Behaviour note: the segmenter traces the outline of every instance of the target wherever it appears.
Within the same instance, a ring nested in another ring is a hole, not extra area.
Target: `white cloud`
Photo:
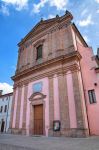
[[[42,7],[43,8],[45,5],[46,4],[47,4],[51,7],[56,7],[57,10],[64,10],[62,11],[66,10],[66,6],[68,2],[68,0],[40,0],[40,2],[36,4],[36,3],[33,4],[33,8],[32,12],[37,13],[39,13]],[[16,8],[16,10],[20,11],[21,10],[24,8],[27,8],[29,0],[0,0],[4,3],[3,4],[7,6],[12,5]]]
[[[84,35],[83,37],[86,42],[89,43],[90,41],[88,37],[89,36]]]
[[[33,7],[33,12],[35,13],[39,13],[41,8],[44,7],[45,3],[49,0],[41,0],[38,4],[34,4]]]
[[[7,7],[5,6],[7,5],[2,5],[0,9],[0,12],[7,16],[9,16],[9,11]]]
[[[93,24],[94,24],[92,20],[92,16],[90,14],[86,19],[82,20],[80,20],[78,24],[80,25],[78,26],[87,26]]]
[[[4,94],[8,93],[13,92],[13,86],[12,86],[7,83],[0,83],[0,90],[3,90],[3,94]]]
[[[94,0],[98,3],[99,3],[99,0]]]
[[[17,10],[20,10],[27,7],[28,1],[29,0],[0,0],[3,2],[7,5],[11,5],[15,6]]]
[[[55,18],[55,15],[50,14],[48,17],[49,19],[54,18]]]
[[[66,7],[68,0],[49,0],[50,4],[50,6],[54,6],[58,9],[56,10],[66,10]]]
[[[99,13],[99,10],[97,10],[97,13]]]
[[[38,3],[33,5],[33,12],[35,13],[39,13],[41,8],[43,8],[47,2],[49,5],[49,6],[53,7],[53,6],[57,8],[57,10],[66,10],[66,6],[68,2],[68,0],[40,0],[40,2]]]

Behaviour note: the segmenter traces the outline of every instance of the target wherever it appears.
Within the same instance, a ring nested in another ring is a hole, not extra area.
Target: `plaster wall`
[[[10,120],[11,112],[12,100],[12,96],[7,96],[0,98],[0,109],[2,105],[3,107],[3,109],[1,113],[0,114],[0,129],[1,131],[2,118],[5,122],[5,125],[4,132],[7,132],[9,127]],[[6,112],[4,111],[5,107],[6,104],[7,106],[7,111]]]
[[[89,121],[90,133],[95,135],[99,135],[99,121],[98,117],[99,111],[99,82],[98,73],[95,72],[95,67],[96,69],[97,65],[95,61],[93,55],[94,57],[93,53],[92,48],[88,47],[86,48],[78,43],[78,45],[77,43],[78,49],[82,57],[80,64],[81,66],[83,80],[84,86],[84,90],[86,98],[87,109],[88,117]],[[96,101],[98,102],[91,104],[90,103],[89,101],[88,90],[93,90],[94,88],[96,96]],[[94,83],[97,83],[97,86],[94,85]]]
[[[45,129],[46,135],[48,135],[49,121],[49,99],[48,84],[48,78],[46,78],[32,82],[29,83],[28,86],[27,101],[27,105],[26,120],[26,134],[29,135],[30,121],[30,104],[31,106],[29,99],[30,97],[33,93],[33,85],[37,83],[42,82],[42,89],[41,93],[42,93],[47,96],[46,97],[44,100],[45,102]],[[20,119],[20,129],[22,126],[22,122],[23,110],[23,106],[24,92],[24,86],[22,89],[21,104]]]
[[[72,74],[71,71],[68,71],[66,75],[67,85],[68,100],[69,104],[69,109],[70,123],[70,128],[77,128],[76,112],[75,107],[74,93],[73,88]]]

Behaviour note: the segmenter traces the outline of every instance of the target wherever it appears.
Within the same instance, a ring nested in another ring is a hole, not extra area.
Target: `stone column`
[[[52,32],[48,33],[48,59],[51,59],[53,55],[52,48],[52,33],[50,33]]]
[[[60,111],[59,98],[59,91],[58,86],[59,88],[58,83],[58,79],[57,75],[58,74],[54,75],[54,80],[53,78],[54,82],[53,80],[54,88],[54,119],[56,120],[60,120]]]
[[[24,95],[24,85],[22,88],[21,101],[20,114],[19,127],[21,129],[22,129],[22,125],[23,113],[23,107]]]
[[[19,127],[20,115],[21,101],[22,90],[22,86],[21,85],[18,89],[18,98],[17,103],[16,116],[16,122],[15,127],[18,133],[19,131]]]
[[[68,132],[70,128],[70,124],[69,111],[68,99],[67,90],[67,83],[65,74],[61,74],[63,73],[59,74],[58,78],[59,92],[59,96],[60,110],[60,114],[61,128],[61,135],[66,136],[64,135],[68,136]]]
[[[70,122],[70,126],[71,130],[77,128],[76,112],[75,105],[74,93],[73,88],[72,74],[71,70],[70,72],[69,70],[66,74],[67,84],[67,91],[68,95],[69,109]]]
[[[32,104],[32,103],[31,101],[30,108],[30,129],[29,134],[32,135],[34,134],[34,108]]]
[[[79,76],[78,71],[76,71],[72,73],[73,84],[74,96],[75,103],[76,113],[77,127],[77,131],[76,132],[77,136],[85,136],[86,134],[85,127],[84,123],[85,125],[84,121],[83,110],[82,100],[81,91],[81,86],[83,85],[80,85],[79,78]]]
[[[22,129],[22,134],[26,134],[26,118],[27,104],[27,98],[28,88],[28,84],[26,84],[24,88],[24,96],[23,109],[23,116]]]
[[[53,136],[53,128],[54,114],[54,95],[53,91],[54,93],[53,84],[53,76],[50,76],[49,79],[49,135],[52,136]]]

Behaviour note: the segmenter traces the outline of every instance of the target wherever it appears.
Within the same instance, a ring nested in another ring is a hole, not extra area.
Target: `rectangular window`
[[[0,111],[1,114],[3,110],[3,106],[1,106]]]
[[[95,103],[96,103],[96,99],[95,92],[94,90],[90,90],[88,91],[89,99],[90,104]]]
[[[7,112],[7,105],[5,105],[4,112]]]
[[[37,48],[37,60],[42,58],[42,45],[39,45]]]

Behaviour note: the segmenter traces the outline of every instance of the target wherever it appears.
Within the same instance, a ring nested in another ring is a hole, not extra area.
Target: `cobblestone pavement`
[[[95,137],[81,138],[66,138],[60,137],[62,138],[54,137],[39,137],[35,136],[35,137],[16,135],[6,134],[0,134],[0,150],[99,150],[99,137]]]

